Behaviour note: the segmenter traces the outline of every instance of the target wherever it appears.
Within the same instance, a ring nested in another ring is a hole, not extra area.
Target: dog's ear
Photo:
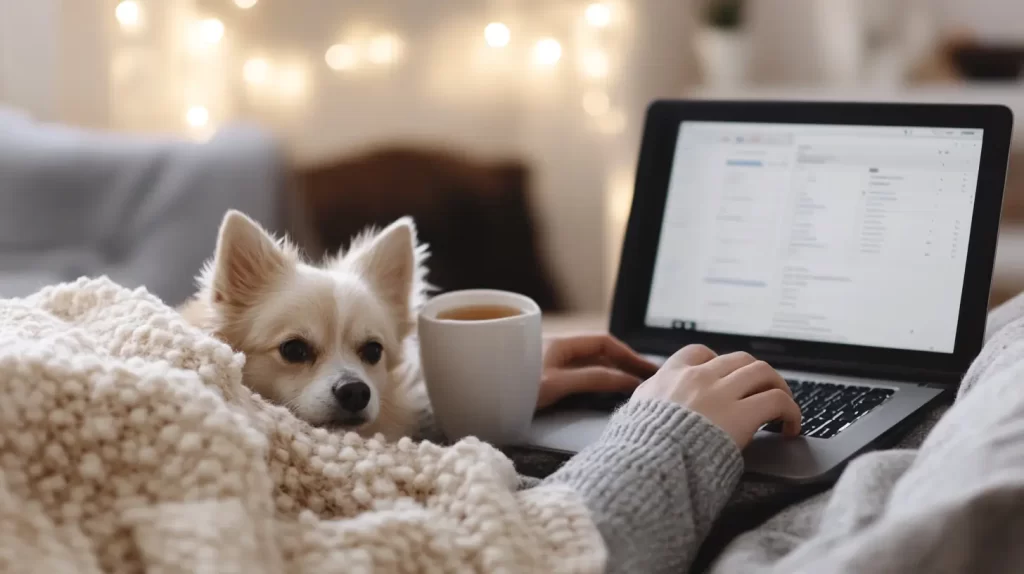
[[[422,279],[424,274],[421,263],[425,255],[425,248],[417,246],[416,226],[410,217],[402,217],[375,235],[366,235],[356,239],[342,261],[368,281],[387,304],[400,328],[403,337],[411,329],[413,321],[412,314],[419,303]]]
[[[209,285],[213,303],[234,306],[247,306],[253,304],[260,294],[286,271],[290,260],[284,249],[257,223],[239,211],[231,210],[224,217],[219,233],[214,259],[209,269]]]

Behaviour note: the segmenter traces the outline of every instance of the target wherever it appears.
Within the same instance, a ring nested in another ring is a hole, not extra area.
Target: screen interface
[[[653,327],[947,353],[954,349],[982,145],[982,130],[914,127],[704,122],[685,121],[679,128],[645,323]]]

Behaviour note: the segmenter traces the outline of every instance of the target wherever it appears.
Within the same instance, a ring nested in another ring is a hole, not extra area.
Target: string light
[[[288,98],[297,99],[305,94],[307,86],[307,80],[304,68],[296,64],[285,67],[280,73],[277,78],[277,83],[280,89],[281,94]]]
[[[367,58],[371,63],[380,65],[391,64],[398,60],[400,54],[401,44],[400,40],[392,34],[380,34],[371,39],[367,48]]]
[[[251,85],[265,85],[269,79],[270,71],[270,65],[264,58],[250,58],[244,63],[242,71],[244,81]]]
[[[534,46],[533,55],[534,61],[537,65],[547,67],[553,66],[560,60],[562,53],[562,48],[560,43],[554,38],[545,38],[538,41]]]
[[[283,55],[272,60],[267,58],[254,56],[246,60],[242,67],[242,78],[251,90],[250,95],[256,97],[253,101],[262,104],[292,105],[301,103],[306,97],[309,91],[309,72],[307,63],[300,58]]]
[[[117,4],[115,11],[115,17],[123,30],[130,31],[136,31],[141,28],[142,17],[139,3],[133,0],[125,0]]]
[[[351,45],[345,44],[334,44],[328,48],[325,54],[325,59],[327,66],[336,71],[350,70],[356,66],[358,58],[356,51]]]
[[[381,66],[393,64],[401,59],[405,47],[402,38],[393,32],[367,34],[328,46],[324,54],[325,63],[331,69],[337,71],[351,70],[368,63]],[[273,86],[276,96],[295,99],[305,96],[310,87],[306,61],[297,61],[292,65],[279,61],[272,64],[262,56],[246,59],[241,69],[242,80],[249,86]],[[599,89],[591,89],[582,94],[582,107],[586,114],[595,118],[598,129],[606,133],[619,133],[625,128],[626,120],[621,110],[613,109],[607,93]],[[219,18],[209,17],[195,21],[187,28],[193,53],[203,54],[224,40],[226,26]],[[603,47],[591,46],[579,61],[579,73],[588,80],[607,79],[611,69],[609,56]],[[541,37],[535,42],[530,53],[533,64],[539,68],[554,68],[564,56],[563,45],[555,37]],[[142,2],[135,0],[121,0],[115,7],[115,18],[124,31],[138,31],[145,22]],[[483,28],[484,41],[490,48],[505,48],[511,44],[511,31],[509,25],[500,21],[492,21]],[[583,14],[586,24],[596,28],[608,27],[613,19],[613,11],[606,2],[594,2],[587,5]],[[185,119],[188,125],[197,128],[206,127],[211,120],[207,107],[196,105],[186,109]],[[260,0],[232,0],[239,9],[247,10],[256,6]]]
[[[607,183],[609,193],[608,204],[610,214],[615,221],[624,224],[628,218],[634,193],[634,175],[631,169],[620,168],[615,170],[608,176]],[[617,245],[621,245],[621,242],[616,242]]]
[[[585,54],[582,64],[584,74],[588,77],[598,79],[607,77],[609,70],[608,56],[603,52],[594,50]]]
[[[606,4],[600,3],[592,3],[586,7],[584,15],[586,20],[591,26],[602,28],[608,26],[611,20],[611,10]]]
[[[204,42],[208,44],[217,44],[223,37],[225,30],[223,23],[218,18],[209,18],[201,20],[198,24],[199,38]]]
[[[499,48],[507,46],[510,41],[511,35],[509,27],[503,23],[499,22],[492,22],[485,27],[484,32],[484,37],[487,44],[492,47]]]
[[[203,127],[208,123],[209,117],[209,112],[205,106],[192,106],[187,110],[185,118],[187,123],[194,128],[199,128]]]

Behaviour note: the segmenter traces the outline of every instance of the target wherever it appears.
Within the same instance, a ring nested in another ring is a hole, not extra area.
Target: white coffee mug
[[[437,426],[451,442],[471,435],[497,445],[517,444],[524,439],[532,422],[539,390],[542,367],[541,309],[530,297],[509,292],[490,290],[466,290],[439,295],[428,302],[420,312],[418,322],[421,365]],[[480,320],[454,320],[443,316],[457,309],[478,308],[484,306],[510,307],[518,311],[516,315]]]

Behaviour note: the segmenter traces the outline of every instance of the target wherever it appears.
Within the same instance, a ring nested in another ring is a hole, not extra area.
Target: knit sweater
[[[176,312],[142,290],[129,291],[101,278],[47,288],[29,298],[0,301],[0,572],[158,572],[162,573],[395,572],[601,572],[606,548],[580,497],[562,483],[521,491],[512,463],[494,448],[472,439],[447,447],[404,439],[394,444],[316,429],[251,394],[241,383],[243,356],[185,323]]]
[[[1024,293],[989,316],[986,345],[966,375],[954,406],[942,417],[918,449],[900,449],[870,453],[853,460],[832,490],[791,507],[730,544],[711,568],[714,574],[803,573],[887,573],[1020,572],[1024,557],[1024,459]],[[583,495],[609,547],[609,572],[681,573],[687,569],[712,522],[738,483],[743,461],[733,443],[701,417],[674,405],[630,404],[615,414],[605,438],[572,459],[543,484],[568,484]]]

